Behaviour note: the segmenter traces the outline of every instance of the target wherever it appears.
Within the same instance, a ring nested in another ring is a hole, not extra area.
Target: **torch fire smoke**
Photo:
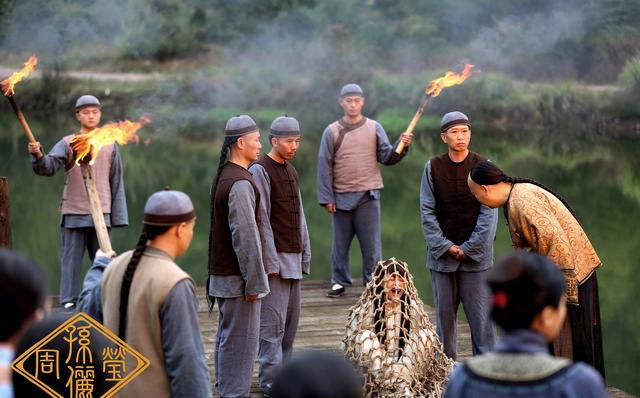
[[[34,54],[24,63],[24,67],[19,71],[13,73],[9,78],[4,80],[0,83],[2,86],[3,94],[8,97],[15,95],[14,86],[33,72],[38,61],[38,59]]]
[[[139,136],[135,133],[143,126],[151,121],[149,117],[143,116],[136,122],[127,120],[105,124],[104,126],[93,130],[87,133],[76,135],[70,141],[71,147],[75,154],[76,164],[80,164],[81,161],[88,160],[90,164],[93,164],[100,149],[115,142],[122,145],[132,141],[139,142]]]
[[[412,135],[415,128],[430,98],[433,98],[439,96],[443,89],[449,87],[460,84],[466,80],[471,74],[472,69],[474,65],[466,64],[463,70],[460,74],[450,71],[446,72],[444,76],[431,81],[425,90],[425,94],[405,133]],[[396,154],[401,154],[404,149],[404,143],[400,142],[396,149]]]
[[[93,130],[87,133],[76,135],[70,141],[70,145],[74,153],[75,159],[75,163],[81,167],[83,178],[89,201],[91,213],[100,248],[103,252],[108,253],[112,251],[111,243],[106,226],[95,181],[93,177],[91,165],[94,163],[101,148],[116,142],[123,145],[131,141],[139,142],[139,137],[136,133],[141,127],[150,122],[150,118],[142,116],[138,122],[128,121],[128,120],[106,124],[102,127]]]
[[[0,84],[4,95],[9,101],[29,141],[35,144],[36,140],[22,112],[16,102],[14,97],[15,91],[15,85],[32,73],[38,61],[37,56],[31,56],[27,62],[25,62],[24,67],[19,71],[14,73],[7,79],[3,80]],[[43,156],[40,152],[36,156],[38,160]]]

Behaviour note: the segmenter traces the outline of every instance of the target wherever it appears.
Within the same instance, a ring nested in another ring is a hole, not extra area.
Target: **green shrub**
[[[630,98],[636,101],[640,101],[640,56],[638,56],[628,60],[625,64],[624,68],[620,75],[618,80],[623,89]]]

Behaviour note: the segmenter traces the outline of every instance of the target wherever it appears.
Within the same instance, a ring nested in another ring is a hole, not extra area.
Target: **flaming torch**
[[[142,117],[139,121],[133,122],[128,120],[106,124],[103,127],[95,129],[87,133],[76,135],[70,141],[70,145],[74,153],[75,159],[75,163],[81,167],[83,177],[90,205],[90,209],[100,248],[103,252],[107,253],[112,251],[111,243],[106,226],[98,193],[96,183],[93,177],[91,165],[94,163],[101,148],[116,142],[121,145],[125,145],[129,142],[134,141],[138,144],[140,138],[136,133],[142,126],[150,122],[149,117]]]
[[[19,71],[12,74],[9,78],[4,80],[0,83],[3,94],[9,101],[30,142],[34,143],[36,140],[24,116],[14,98],[15,91],[14,90],[16,84],[33,72],[38,61],[37,57],[33,55],[24,63],[24,67]],[[41,152],[35,156],[39,159],[43,156]]]
[[[442,91],[445,88],[460,84],[466,80],[471,75],[471,71],[474,65],[466,64],[463,70],[460,74],[450,71],[446,72],[444,76],[431,81],[425,90],[425,94],[406,131],[407,134],[413,135],[413,132],[429,100],[438,96]],[[396,153],[401,154],[404,149],[404,143],[400,142],[396,149]]]

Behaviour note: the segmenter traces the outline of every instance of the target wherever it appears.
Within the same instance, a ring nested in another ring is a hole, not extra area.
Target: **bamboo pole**
[[[37,142],[23,114],[16,102],[15,103],[14,95],[9,95],[5,97],[9,100],[9,101],[29,141],[33,143]],[[44,156],[41,151],[35,155],[38,160]]]
[[[11,234],[10,211],[8,177],[0,177],[0,247],[11,248],[12,244]]]
[[[425,94],[419,106],[410,123],[405,132],[410,135],[413,135],[413,132],[428,102],[431,97],[430,95]],[[395,152],[398,154],[402,154],[405,146],[403,142],[401,141],[396,148]]]
[[[80,163],[85,186],[89,200],[91,214],[96,232],[101,252],[108,253],[113,251],[107,229],[97,189],[96,183],[92,175],[92,169],[88,162],[84,161]]]

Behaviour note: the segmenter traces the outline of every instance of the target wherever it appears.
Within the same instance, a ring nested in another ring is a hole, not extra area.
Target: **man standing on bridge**
[[[61,241],[62,245],[60,291],[60,303],[66,309],[74,309],[81,289],[82,261],[86,249],[92,263],[99,246],[91,215],[87,196],[80,167],[75,164],[75,157],[69,143],[74,134],[66,136],[57,143],[48,154],[38,158],[38,154],[42,153],[42,148],[39,142],[29,143],[28,148],[34,173],[44,176],[51,176],[64,167],[65,179],[60,210],[62,215],[61,228]],[[128,217],[123,178],[123,168],[118,145],[114,143],[101,149],[92,167],[106,224],[110,233],[111,227],[128,226]],[[101,119],[101,105],[98,99],[91,95],[83,95],[77,101],[75,107],[75,115],[80,124],[80,129],[76,134],[87,133],[97,128]]]
[[[219,310],[214,363],[217,389],[221,397],[248,397],[252,383],[253,365],[258,349],[260,325],[261,298],[270,292],[264,266],[262,249],[263,241],[261,228],[260,193],[247,167],[257,160],[261,149],[259,129],[252,118],[245,114],[230,118],[226,125],[217,173],[211,188],[211,224],[207,291],[211,301],[217,301]]]
[[[468,117],[461,112],[448,112],[441,120],[440,138],[448,146],[448,152],[430,160],[425,165],[421,183],[420,204],[424,237],[428,247],[428,264],[436,309],[437,331],[446,355],[455,360],[457,356],[456,344],[457,334],[456,324],[458,307],[461,301],[470,325],[473,355],[478,355],[494,349],[496,335],[495,326],[489,316],[491,302],[489,289],[484,282],[484,276],[493,264],[493,247],[497,226],[497,211],[477,202],[466,183],[470,171],[473,166],[486,158],[468,150],[471,137],[471,129]]]
[[[290,162],[300,146],[300,127],[297,119],[286,116],[276,118],[271,124],[269,137],[272,147],[269,153],[260,157],[249,169],[260,194],[261,224],[264,240],[263,255],[268,276],[270,293],[262,299],[260,321],[259,360],[260,364],[260,382],[264,395],[268,397],[273,381],[274,373],[291,354],[300,316],[301,296],[300,282],[305,274],[309,274],[311,254],[309,236],[300,193],[298,173]]]
[[[365,99],[362,89],[356,84],[347,84],[341,90],[339,103],[344,112],[344,116],[327,127],[322,136],[318,158],[317,192],[319,204],[333,215],[333,238],[331,268],[331,287],[327,293],[328,297],[338,297],[345,292],[345,286],[352,283],[349,267],[349,250],[354,234],[358,237],[363,259],[363,284],[369,283],[375,266],[381,258],[380,213],[380,190],[384,187],[378,164],[394,165],[404,158],[412,139],[410,134],[403,134],[393,147],[384,129],[379,123],[362,115]],[[401,155],[394,150],[400,141],[404,142],[405,148]]]

